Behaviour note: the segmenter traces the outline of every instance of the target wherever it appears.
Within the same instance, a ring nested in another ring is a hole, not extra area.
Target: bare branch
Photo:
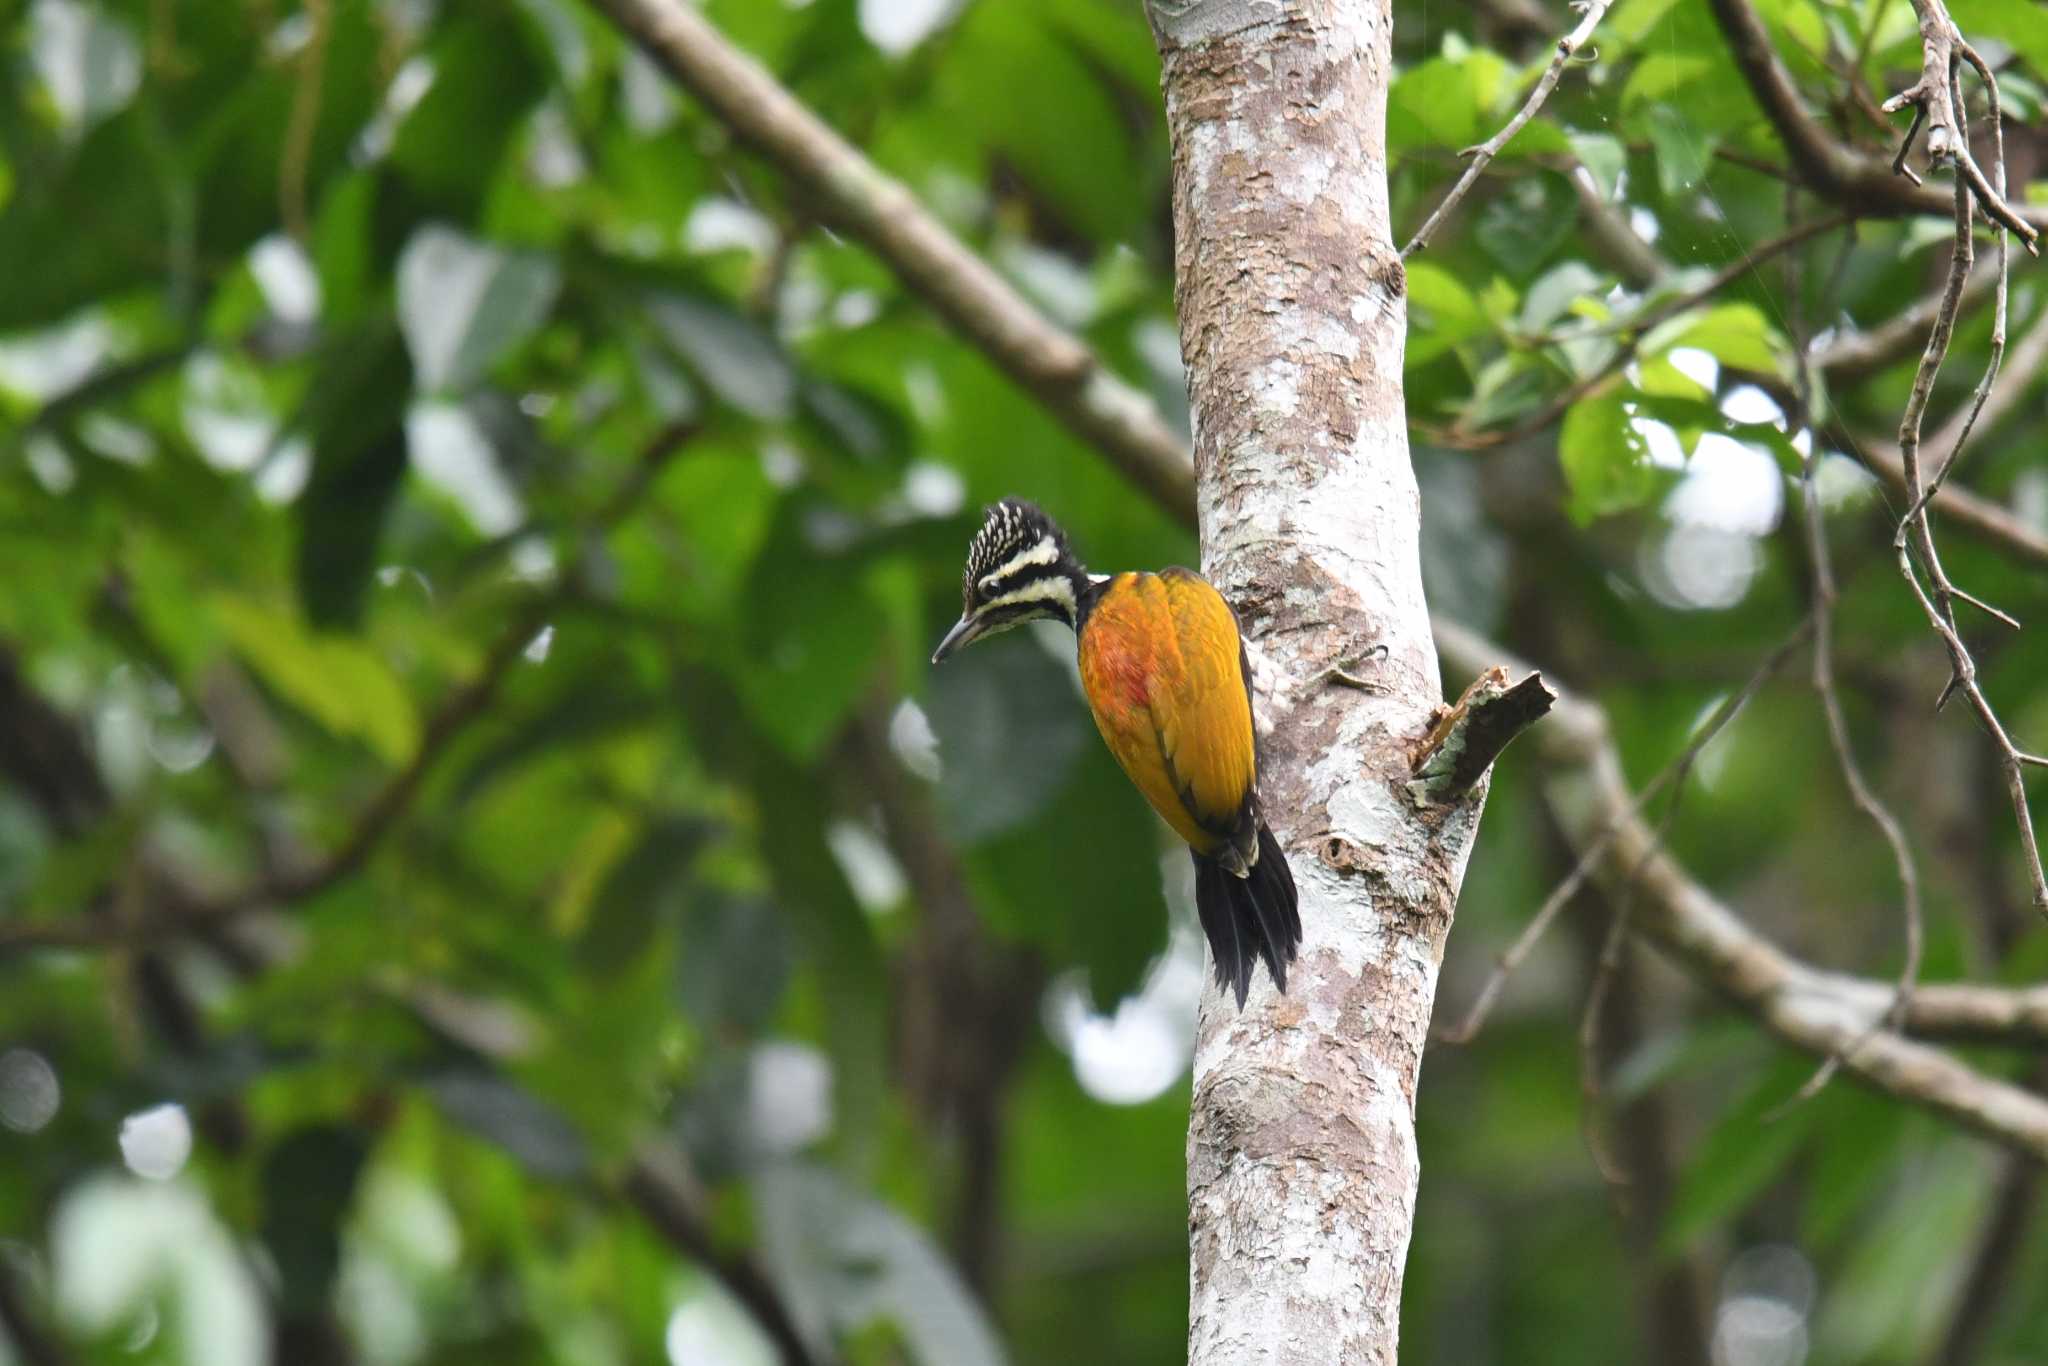
[[[1642,342],[1654,328],[1715,296],[1736,280],[1783,253],[1823,233],[1852,225],[1853,216],[1842,214],[1797,224],[1771,239],[1755,244],[1704,282],[1651,305],[1636,314],[1585,330],[1575,335],[1626,334],[1614,355],[1597,371],[1565,389],[1537,411],[1510,427],[1472,433],[1459,427],[1435,429],[1415,424],[1433,443],[1457,449],[1487,449],[1521,440],[1547,429],[1579,401],[1602,390],[1636,359]]]
[[[125,922],[95,915],[50,921],[0,921],[0,958],[29,949],[59,947],[98,948],[144,944],[218,924],[258,908],[304,901],[355,875],[409,808],[423,782],[457,736],[489,709],[506,675],[560,603],[551,593],[530,598],[495,639],[472,679],[452,690],[429,718],[413,756],[361,810],[345,839],[329,853],[309,863],[257,877],[244,885],[213,896],[193,890],[183,878],[155,877],[146,915]],[[660,469],[685,445],[695,428],[679,422],[663,429],[645,446],[634,467],[591,517],[590,528],[598,533],[619,523],[637,504]],[[584,556],[579,550],[563,569],[563,582],[574,583]]]
[[[1480,674],[1452,707],[1444,708],[1415,755],[1409,791],[1414,800],[1425,806],[1449,805],[1469,794],[1509,743],[1547,712],[1555,697],[1537,672],[1510,686],[1504,669],[1494,668]]]
[[[825,218],[872,249],[920,296],[1071,429],[1098,447],[1128,478],[1183,520],[1193,519],[1194,476],[1185,445],[1146,395],[1117,377],[1089,347],[1038,314],[1009,283],[926,211],[906,188],[880,171],[683,0],[599,0],[600,8],[714,114],[804,188]]]
[[[1948,161],[1990,219],[2018,236],[2031,254],[2037,254],[2038,232],[2006,202],[2002,181],[1996,188],[1988,182],[1972,157],[1956,79],[1957,64],[1967,56],[1993,91],[1993,108],[1996,121],[1995,81],[1985,63],[1968,45],[1947,12],[1944,0],[1913,0],[1922,41],[1922,72],[1917,82],[1885,101],[1880,110],[1888,115],[1911,106],[1913,120],[1893,162],[1893,172],[1909,176],[1917,188],[1921,181],[1906,168],[1907,157],[1922,126],[1926,127],[1928,163],[1934,167]]]
[[[2048,1045],[2048,988],[2030,987],[2011,989],[1967,983],[1918,984],[1904,1009],[1903,1028],[1918,1037],[1973,1042],[2007,1042],[2029,1047]],[[1881,984],[1860,979],[1835,979],[1834,990],[1872,1003],[1886,992]]]
[[[1765,658],[1738,691],[1723,699],[1682,750],[1628,800],[1625,809],[1605,828],[1594,833],[1580,847],[1580,859],[1546,898],[1523,931],[1500,959],[1460,1023],[1438,1036],[1448,1043],[1462,1044],[1470,1041],[1484,1024],[1507,981],[1570,900],[1606,858],[1626,821],[1634,821],[1665,787],[1681,786],[1702,752],[1811,633],[1814,619],[1808,617]]]
[[[1901,420],[1898,442],[1911,505],[1896,534],[1895,545],[1900,572],[1949,655],[1952,675],[1936,704],[1937,710],[1958,689],[1968,700],[1982,727],[1995,743],[2007,782],[2036,909],[2048,916],[2048,883],[2024,785],[2024,754],[2011,740],[1979,684],[1974,660],[1957,627],[1953,605],[1958,600],[1983,608],[1982,602],[1956,589],[1943,568],[1933,538],[1919,458],[1922,423],[1931,393],[1951,340],[1962,289],[1972,264],[1975,199],[1967,182],[1959,176],[1953,190],[1955,236],[1947,287]],[[1951,86],[1951,111],[1961,119],[1960,99]],[[1923,588],[1919,572],[1926,573],[1929,585]],[[1940,0],[1916,0],[1938,6]],[[2012,619],[1989,609],[2012,625]],[[1981,407],[1984,385],[1975,406]]]
[[[1863,1036],[1891,1005],[1895,989],[1883,983],[1860,983],[1811,968],[1772,945],[1688,876],[1668,853],[1655,847],[1597,706],[1563,692],[1551,715],[1532,730],[1532,755],[1555,775],[1551,803],[1573,843],[1583,849],[1606,837],[1603,874],[1617,879],[1635,869],[1639,892],[1636,927],[1691,975],[1716,990],[1784,1041],[1822,1057],[1842,1050],[1847,1071],[1874,1087],[1940,1114],[2024,1153],[2048,1158],[2048,1101],[1970,1067],[1949,1053],[1882,1028]],[[1440,618],[1434,625],[1439,648],[1450,667],[1471,668],[1505,657],[1498,646]],[[1939,988],[1925,986],[1915,993],[1909,1021],[1928,1008],[1922,996],[1953,1004]]]
[[[1894,173],[1889,160],[1874,160],[1836,143],[1807,110],[1793,80],[1776,54],[1770,36],[1749,0],[1709,0],[1709,5],[1755,98],[1785,145],[1795,172],[1807,188],[1837,205],[1867,215],[1937,214],[1948,211],[1948,196],[1936,188],[1906,183]],[[2016,220],[2031,230],[2048,222],[2048,211],[2038,207],[2008,208]]]
[[[1007,1236],[1001,1192],[1006,1134],[1001,1112],[1034,1033],[1046,973],[1032,953],[994,940],[955,848],[943,830],[931,789],[904,769],[887,736],[893,691],[879,692],[860,711],[841,745],[848,780],[864,804],[871,799],[885,840],[904,872],[920,914],[913,937],[903,945],[905,965],[898,977],[895,1037],[898,1070],[910,1095],[937,1130],[958,1135],[959,1171],[950,1221],[955,1259],[968,1286],[986,1300],[998,1282]]]
[[[1938,491],[1961,456],[1962,450],[1985,408],[1999,374],[2007,339],[2009,276],[2009,251],[2007,233],[1997,233],[1996,299],[1987,366],[1968,406],[1937,433],[1934,445],[1949,448],[1924,494],[1915,501],[1907,516],[1918,514]],[[1993,134],[1997,194],[2002,201],[2007,177],[2003,146],[2001,105],[1995,77],[1975,51],[1963,43],[1960,47],[1984,79],[1988,93]],[[1951,96],[1957,117],[1963,117],[1960,84],[1951,84]],[[1961,156],[1969,157],[1966,139]]]
[[[1833,615],[1837,592],[1825,521],[1817,490],[1818,444],[1813,445],[1804,458],[1801,483],[1803,527],[1812,576],[1811,608],[1815,621],[1815,645],[1811,679],[1822,708],[1837,764],[1853,802],[1878,829],[1891,851],[1900,887],[1905,950],[1893,1002],[1883,1018],[1884,1027],[1898,1029],[1904,1018],[1919,974],[1923,951],[1923,916],[1918,870],[1902,824],[1865,779],[1850,736],[1833,666]],[[1809,342],[1802,326],[1796,341],[1797,422],[1813,437],[1811,425],[1812,393]],[[1797,1093],[1794,1102],[1807,1100],[1827,1084],[1842,1063],[1844,1053],[1832,1053]]]
[[[1736,693],[1725,699],[1679,758],[1671,777],[1671,798],[1635,865],[1619,879],[1613,919],[1593,970],[1593,980],[1585,992],[1585,1008],[1579,1017],[1579,1120],[1588,1150],[1610,1184],[1627,1181],[1610,1156],[1599,1128],[1599,1015],[1622,963],[1622,945],[1632,925],[1642,882],[1642,864],[1662,849],[1676,820],[1679,803],[1686,795],[1686,780],[1709,742],[1728,725],[1821,622],[1820,614],[1809,614],[1787,641],[1767,656]]]
[[[1580,22],[1558,42],[1551,60],[1525,101],[1512,118],[1486,142],[1460,152],[1470,162],[1447,196],[1440,202],[1400,253],[1404,259],[1426,246],[1439,226],[1464,198],[1493,159],[1536,114],[1556,86],[1567,65],[1575,58],[1604,16],[1613,0],[1575,0],[1574,8],[1582,12]]]
[[[1868,329],[1850,332],[1814,349],[1813,368],[1837,387],[1858,381],[1901,360],[1923,345],[1925,337],[1941,305],[1942,292],[1938,289]],[[1962,307],[1967,313],[1992,296],[1997,278],[1990,269],[1974,269],[1966,283]]]
[[[725,1252],[713,1234],[704,1196],[691,1175],[681,1151],[669,1142],[650,1142],[635,1154],[618,1186],[618,1193],[665,1241],[706,1268],[747,1311],[773,1343],[784,1366],[811,1366],[822,1361],[811,1349],[779,1291],[753,1260]]]
[[[1566,175],[1579,201],[1583,221],[1602,259],[1632,288],[1646,289],[1671,270],[1653,246],[1631,226],[1625,213],[1603,195],[1592,173],[1582,164],[1573,164]]]

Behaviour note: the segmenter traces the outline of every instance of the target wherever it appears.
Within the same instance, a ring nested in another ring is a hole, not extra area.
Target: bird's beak
[[[963,616],[947,633],[932,654],[931,662],[935,665],[941,662],[958,649],[976,639],[981,633],[980,623],[973,617]]]

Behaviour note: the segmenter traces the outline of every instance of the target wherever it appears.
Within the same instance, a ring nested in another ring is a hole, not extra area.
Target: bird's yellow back
[[[1079,657],[1083,687],[1100,732],[1113,755],[1150,804],[1198,854],[1214,854],[1228,844],[1244,845],[1253,829],[1249,815],[1256,778],[1255,744],[1237,626],[1229,606],[1206,580],[1184,569],[1118,575],[1099,593],[1080,630]]]

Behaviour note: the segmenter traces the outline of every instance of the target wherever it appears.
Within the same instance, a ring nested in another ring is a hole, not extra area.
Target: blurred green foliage
[[[1195,541],[942,327],[904,287],[575,3],[39,1],[0,14],[0,926],[80,920],[115,938],[170,897],[282,888],[245,931],[0,960],[0,1269],[81,1361],[757,1362],[772,1349],[715,1262],[759,1276],[821,1357],[931,1363],[1171,1361],[1185,1334],[1184,1089],[1200,963],[1183,862],[1100,750],[1057,637],[1010,636],[932,675],[924,655],[955,611],[960,553],[984,500],[1036,497],[1101,568],[1196,562]],[[1938,278],[1946,224],[1887,220],[1820,237],[1635,335],[1627,327],[1787,225],[1781,158],[1701,0],[1629,0],[1410,274],[1409,384],[1432,601],[1602,699],[1635,777],[1658,767],[1802,610],[1807,572],[1789,516],[1800,453],[1732,371],[1787,380],[1794,337],[1876,327]],[[1989,1149],[1845,1084],[1772,1121],[1806,1068],[1647,959],[1630,969],[1607,1027],[1608,1104],[1591,1116],[1641,1180],[1612,1200],[1584,1146],[1573,1028],[1604,911],[1592,898],[1522,972],[1477,1044],[1431,1055],[1419,1109],[1424,1172],[1403,1337],[1415,1361],[1707,1361],[1650,1308],[1677,1282],[1725,1361],[1920,1362],[1935,1344],[1999,1187]],[[1143,14],[1125,0],[709,0],[723,29],[1185,425],[1173,322],[1167,143]],[[1929,865],[1931,971],[2027,978],[2045,938],[2017,913],[2012,824],[1974,731],[1925,711],[1944,669],[1890,566],[1883,497],[1836,453],[1822,467],[1844,583],[1841,647],[1856,740]],[[1897,898],[1884,848],[1844,799],[1810,694],[1788,677],[1708,751],[1670,839],[1697,874],[1797,952],[1857,972],[1894,969]],[[1485,7],[1401,3],[1389,126],[1395,223],[1411,230],[1550,55]],[[1840,135],[1888,146],[1847,89],[1894,90],[1918,65],[1904,0],[1765,0],[1778,49]],[[1443,981],[1459,1010],[1564,862],[1533,781],[1511,757],[1498,778]],[[2002,68],[2013,145],[2040,147],[2046,27],[2022,0],[1954,0],[1955,15]],[[2042,519],[2039,388],[1972,455],[1969,483]],[[2047,636],[1985,637],[1986,678],[2018,735],[2048,737]],[[1982,1360],[2035,1359],[2048,1337],[2038,1238],[2021,1240]],[[1631,282],[1591,244],[1575,165],[1674,268]],[[684,1247],[624,1179],[651,1147],[689,1168],[703,1246]],[[1955,578],[2028,621],[2044,615],[2041,571],[1953,540]],[[1823,391],[1828,418],[1870,434],[1895,424],[1911,358]],[[1625,336],[1635,361],[1505,449],[1470,454],[1430,443],[1521,424],[1614,362]],[[1988,316],[1964,324],[1935,411],[1959,402],[1985,361]],[[2014,318],[2040,315],[2046,276],[2020,272]]]

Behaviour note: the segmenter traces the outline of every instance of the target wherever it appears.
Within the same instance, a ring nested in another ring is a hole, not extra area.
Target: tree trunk
[[[1193,415],[1203,569],[1237,609],[1251,650],[1261,721],[1263,803],[1299,884],[1306,943],[1286,998],[1262,986],[1241,1015],[1212,985],[1201,1006],[1188,1150],[1192,1366],[1395,1362],[1402,1277],[1419,1178],[1413,1103],[1442,951],[1482,797],[1427,811],[1409,797],[1410,755],[1441,696],[1420,574],[1418,491],[1408,457],[1402,385],[1406,278],[1390,232],[1384,128],[1391,60],[1389,0],[1150,0],[1172,140],[1178,312]]]

